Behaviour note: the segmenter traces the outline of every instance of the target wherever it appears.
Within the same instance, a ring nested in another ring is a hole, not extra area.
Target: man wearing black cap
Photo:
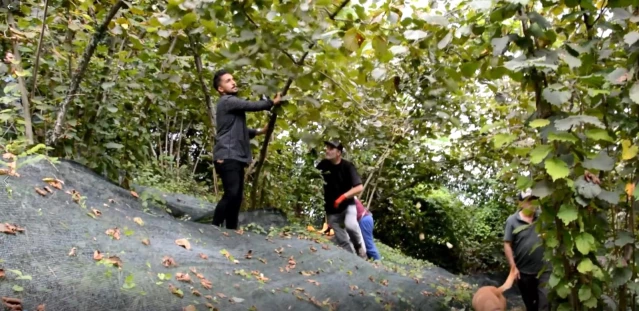
[[[548,290],[545,285],[549,279],[551,270],[548,262],[544,260],[544,249],[541,238],[535,229],[535,225],[541,212],[534,201],[538,198],[532,194],[532,189],[528,189],[519,194],[518,198],[519,202],[519,208],[517,212],[508,217],[505,227],[504,244],[505,255],[509,263],[510,267],[514,267],[517,275],[517,283],[525,305],[528,311],[549,310],[548,299],[547,300]],[[541,276],[538,274],[543,270]]]
[[[325,182],[324,187],[325,211],[326,211],[328,224],[332,227],[339,246],[366,259],[366,250],[365,245],[357,219],[357,211],[354,199],[355,196],[362,192],[363,188],[361,179],[352,163],[342,158],[343,147],[341,143],[336,141],[325,141],[325,158],[315,167],[320,170]]]
[[[221,96],[216,107],[216,124],[217,134],[213,157],[215,168],[223,183],[224,193],[214,212],[213,225],[220,226],[225,222],[227,229],[237,229],[239,213],[243,198],[244,180],[244,168],[253,161],[250,145],[250,138],[266,133],[266,127],[260,130],[248,129],[246,123],[246,112],[269,110],[272,106],[280,104],[280,94],[278,93],[273,100],[267,99],[253,102],[237,97],[238,90],[237,85],[230,73],[224,70],[220,70],[215,73],[213,81],[214,87]]]

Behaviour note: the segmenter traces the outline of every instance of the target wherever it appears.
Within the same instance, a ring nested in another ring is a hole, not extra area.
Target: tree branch
[[[260,155],[255,167],[255,176],[252,188],[251,189],[251,201],[250,208],[254,210],[257,199],[256,196],[259,183],[259,178],[266,156],[270,139],[274,130],[278,115],[277,110],[279,108],[275,108],[272,113],[268,123],[267,131],[261,148]],[[349,3],[349,0],[344,0],[338,7],[329,17],[333,21],[336,15]],[[302,66],[311,49],[313,49],[317,42],[313,42],[297,63],[298,66]],[[289,78],[281,93],[282,98],[286,95],[294,79]]]
[[[46,20],[49,4],[49,0],[45,0],[45,6],[44,13],[42,21],[42,26],[41,31],[38,42],[33,72],[33,85],[31,91],[30,98],[34,98],[37,85],[37,79],[42,43],[46,25]]]
[[[34,142],[33,132],[28,92],[24,78],[17,73],[17,78],[20,90],[23,110],[23,115],[25,122],[25,135],[29,144],[33,144]],[[16,67],[17,72],[22,72],[22,62],[18,45],[17,41],[12,41],[13,48],[15,61],[17,62]],[[15,21],[11,12],[7,12],[7,21],[10,26],[15,28]]]
[[[84,52],[79,65],[72,78],[70,87],[67,91],[57,116],[52,135],[51,134],[49,145],[53,144],[58,140],[61,135],[62,129],[68,106],[72,99],[74,94],[79,87],[81,81],[88,67],[89,62],[99,43],[106,33],[109,22],[111,21],[116,14],[126,3],[122,0],[118,0],[116,4],[111,9],[105,18],[103,22],[98,28]]]

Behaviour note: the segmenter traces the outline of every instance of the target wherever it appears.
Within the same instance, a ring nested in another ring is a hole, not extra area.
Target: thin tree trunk
[[[266,156],[268,149],[268,145],[273,132],[274,132],[275,125],[278,116],[277,109],[274,109],[270,117],[268,124],[268,128],[261,149],[259,158],[255,168],[255,176],[252,189],[251,190],[251,209],[254,208],[257,200],[256,196],[259,183],[259,178]],[[329,17],[333,21],[337,15],[349,2],[349,0],[344,0],[339,6]],[[298,66],[302,66],[309,53],[317,43],[313,42],[297,63]],[[282,98],[286,95],[294,79],[289,78],[281,93]]]
[[[89,44],[86,48],[83,54],[78,68],[72,78],[71,83],[59,110],[49,144],[53,144],[57,142],[62,133],[62,129],[68,106],[71,101],[75,96],[75,94],[85,73],[91,58],[98,44],[106,33],[109,22],[111,21],[116,14],[126,3],[122,0],[118,0],[108,13],[103,22],[96,31]]]
[[[37,87],[37,78],[39,66],[41,49],[42,45],[43,37],[45,31],[47,14],[49,5],[49,0],[45,0],[45,5],[41,31],[38,42],[36,53],[34,66],[33,73],[33,85],[31,91],[30,98],[34,98]]]
[[[20,91],[23,110],[23,115],[25,122],[25,133],[27,140],[29,144],[33,144],[34,142],[31,114],[29,101],[28,92],[24,78],[17,73],[17,77]],[[22,62],[19,49],[17,40],[12,40],[13,49],[14,53],[14,57],[17,62],[16,69],[21,75],[22,71]],[[7,12],[7,17],[8,23],[11,28],[17,29],[17,26],[11,12]]]
[[[203,76],[202,61],[197,49],[195,41],[191,35],[189,35],[190,46],[192,51],[197,72],[201,87],[204,94],[206,104],[207,112],[211,126],[213,137],[217,136],[216,135],[216,124],[214,107],[210,93],[210,92]]]

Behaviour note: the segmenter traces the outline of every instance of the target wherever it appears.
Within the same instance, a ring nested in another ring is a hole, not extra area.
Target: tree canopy
[[[541,199],[543,214],[539,227],[553,270],[550,285],[561,310],[582,310],[609,305],[621,311],[635,306],[639,289],[637,281],[636,218],[639,93],[637,78],[639,2],[627,0],[588,0],[332,1],[326,0],[256,1],[173,0],[167,1],[24,0],[15,6],[4,0],[0,22],[3,52],[12,52],[14,59],[0,66],[3,77],[0,118],[4,125],[0,145],[9,153],[20,154],[40,145],[49,155],[75,159],[127,187],[134,179],[152,174],[164,182],[175,179],[206,181],[218,196],[216,176],[210,170],[217,93],[212,86],[212,74],[218,69],[229,69],[240,83],[242,97],[255,99],[284,91],[286,103],[269,113],[251,113],[248,124],[256,129],[272,123],[266,138],[252,140],[256,160],[248,169],[248,209],[267,205],[294,212],[298,217],[321,217],[321,186],[313,167],[325,138],[338,138],[346,143],[347,157],[355,163],[366,184],[362,199],[374,213],[408,222],[402,230],[427,230],[416,225],[430,211],[419,202],[424,193],[446,188],[467,207],[511,201],[517,191],[531,187]],[[583,179],[585,169],[597,174],[602,182],[599,186]],[[471,223],[449,225],[473,227]],[[407,233],[418,238],[419,231]]]

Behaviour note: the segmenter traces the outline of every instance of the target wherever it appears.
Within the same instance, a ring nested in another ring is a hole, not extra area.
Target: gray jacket
[[[216,109],[216,123],[217,135],[214,148],[214,161],[219,160],[231,159],[247,163],[252,162],[252,157],[250,145],[250,139],[256,136],[257,131],[254,129],[248,129],[246,123],[246,111],[259,111],[268,110],[273,106],[273,102],[269,99],[252,102],[245,100],[233,95],[223,95],[218,101]]]

